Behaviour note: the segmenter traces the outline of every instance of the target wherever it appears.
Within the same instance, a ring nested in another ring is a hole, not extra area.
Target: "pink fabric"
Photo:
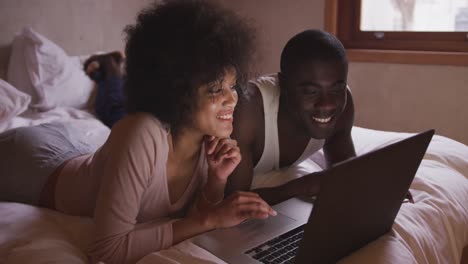
[[[167,131],[159,121],[150,115],[141,113],[128,116],[114,126],[108,139],[96,153],[75,158],[67,162],[58,179],[56,189],[56,208],[68,214],[93,216],[96,228],[94,241],[89,252],[94,261],[101,260],[111,263],[134,263],[142,257],[151,252],[166,248],[172,245],[172,219],[180,216],[185,208],[193,199],[196,190],[203,181],[206,174],[206,169],[204,156],[200,155],[198,166],[187,188],[179,200],[171,204],[167,182],[166,167],[169,148],[167,137]]]

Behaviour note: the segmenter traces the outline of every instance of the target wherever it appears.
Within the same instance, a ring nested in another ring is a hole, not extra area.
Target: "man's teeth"
[[[312,117],[314,121],[322,123],[326,123],[329,122],[332,118],[333,117],[323,118]]]
[[[220,119],[228,120],[232,119],[232,114],[228,114],[226,115],[222,115],[216,117]]]

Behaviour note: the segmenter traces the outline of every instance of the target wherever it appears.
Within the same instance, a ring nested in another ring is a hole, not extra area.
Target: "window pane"
[[[361,16],[360,27],[361,31],[411,31],[434,32],[445,32],[468,31],[468,0],[361,0]]]

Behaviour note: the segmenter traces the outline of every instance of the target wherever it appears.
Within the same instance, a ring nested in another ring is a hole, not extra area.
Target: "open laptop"
[[[432,137],[435,130],[429,130],[341,163],[319,173],[323,173],[320,191],[312,205],[310,201],[294,198],[274,206],[279,215],[263,220],[249,220],[235,227],[215,230],[195,237],[192,241],[228,263],[334,263],[343,257],[362,247],[390,230]]]

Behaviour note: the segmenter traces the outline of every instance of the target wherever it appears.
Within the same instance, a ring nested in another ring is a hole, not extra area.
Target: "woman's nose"
[[[235,106],[237,103],[238,98],[237,91],[234,89],[229,88],[229,89],[226,90],[228,91],[224,93],[225,103],[223,104],[230,106]]]

